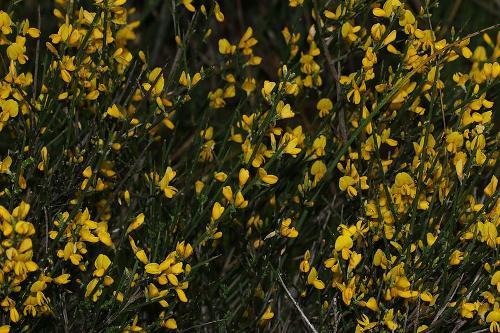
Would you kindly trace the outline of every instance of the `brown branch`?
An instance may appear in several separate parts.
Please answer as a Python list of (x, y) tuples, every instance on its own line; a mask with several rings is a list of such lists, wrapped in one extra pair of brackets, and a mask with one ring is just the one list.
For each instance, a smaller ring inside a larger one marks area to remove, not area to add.
[(311, 323), (294, 298), (293, 297), (288, 289), (285, 284), (282, 278), (280, 273), (278, 273), (277, 275), (280, 283), (284, 289), (286, 293), (292, 302), (293, 304), (299, 312), (304, 322), (310, 329), (313, 333), (319, 333)]

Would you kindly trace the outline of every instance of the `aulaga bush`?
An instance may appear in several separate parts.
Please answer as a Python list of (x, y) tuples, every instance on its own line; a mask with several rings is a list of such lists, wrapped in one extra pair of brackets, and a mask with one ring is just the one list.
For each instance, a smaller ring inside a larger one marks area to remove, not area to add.
[[(155, 332), (159, 331), (402, 332), (500, 332), (500, 296), (498, 150), (499, 135), (494, 112), (499, 95), (500, 55), (499, 24), (465, 35), (431, 20), (436, 1), (288, 0), (277, 5), (286, 17), (281, 30), (258, 35), (252, 27), (242, 27), (238, 36), (227, 32), (227, 18), (236, 14), (237, 1), (190, 0), (129, 3), (125, 0), (57, 0), (40, 2), (29, 12), (20, 0), (0, 3), (0, 232), (0, 298), (2, 313), (0, 332)], [(141, 25), (157, 10), (159, 41), (142, 37)], [(259, 40), (271, 38), (276, 49), (259, 48)], [(155, 45), (174, 51), (162, 61)]]

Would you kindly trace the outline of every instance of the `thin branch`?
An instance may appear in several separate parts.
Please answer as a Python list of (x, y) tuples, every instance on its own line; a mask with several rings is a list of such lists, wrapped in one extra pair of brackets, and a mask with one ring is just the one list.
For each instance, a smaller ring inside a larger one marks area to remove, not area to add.
[(280, 273), (278, 273), (278, 278), (282, 286), (290, 299), (299, 312), (302, 318), (306, 325), (310, 328), (312, 332), (317, 333), (319, 333), (318, 332), (311, 323), (297, 303), (284, 283)]
[(226, 321), (226, 319), (220, 319), (218, 320), (211, 321), (204, 323), (200, 324), (189, 327), (181, 331), (182, 332), (186, 332), (197, 328), (201, 328), (210, 325), (215, 324), (217, 323)]
[(459, 287), (463, 277), (463, 273), (455, 284), (454, 288), (450, 292), (447, 297), (447, 300), (438, 312), (432, 322), (428, 330), (428, 331), (432, 331), (433, 329), (437, 324), (439, 319), (443, 313), (448, 307), (448, 302), (450, 302), (453, 298)]

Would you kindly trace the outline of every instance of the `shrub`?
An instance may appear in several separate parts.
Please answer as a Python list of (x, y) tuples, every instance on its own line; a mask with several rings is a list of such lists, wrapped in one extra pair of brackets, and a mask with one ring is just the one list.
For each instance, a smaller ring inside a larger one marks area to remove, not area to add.
[[(243, 17), (241, 1), (220, 3), (213, 0), (150, 1), (133, 4), (123, 0), (58, 0), (37, 4), (12, 1), (0, 10), (0, 54), (2, 59), (0, 93), (0, 270), (2, 319), (0, 332), (153, 332), (165, 330), (198, 331), (428, 332), (489, 330), (500, 332), (498, 233), (500, 207), (498, 185), (498, 130), (494, 112), (499, 90), (500, 33), (498, 24), (465, 34), (431, 16), (439, 10), (435, 1), (293, 0), (269, 3), (268, 13), (275, 18), (262, 27), (237, 27), (235, 16)], [(246, 15), (258, 15), (260, 4), (252, 8)]]

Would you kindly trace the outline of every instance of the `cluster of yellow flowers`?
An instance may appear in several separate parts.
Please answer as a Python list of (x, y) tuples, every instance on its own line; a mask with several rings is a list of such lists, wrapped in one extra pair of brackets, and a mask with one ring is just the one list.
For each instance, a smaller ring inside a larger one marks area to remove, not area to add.
[[(402, 0), (288, 1), (279, 7), (291, 15), (279, 33), (271, 32), (272, 42), (282, 46), (279, 56), (263, 52), (261, 27), (246, 27), (236, 34), (221, 35), (229, 21), (216, 0), (188, 0), (160, 3), (160, 12), (172, 12), (175, 54), (164, 66), (150, 63), (148, 40), (142, 40), (140, 13), (127, 0), (53, 1), (51, 35), (16, 16), (26, 14), (15, 6), (0, 9), (0, 52), (4, 65), (0, 70), (0, 303), (4, 312), (0, 332), (52, 330), (143, 332), (196, 328), (217, 323), (229, 330), (290, 329), (290, 324), (303, 325), (312, 331), (381, 332), (419, 332), (484, 328), (500, 333), (500, 261), (498, 255), (500, 205), (498, 183), (499, 136), (494, 111), (500, 79), (500, 33), (498, 25), (463, 37), (439, 34), (432, 27), (430, 7), (412, 8)], [(200, 45), (211, 52), (200, 54)]]

